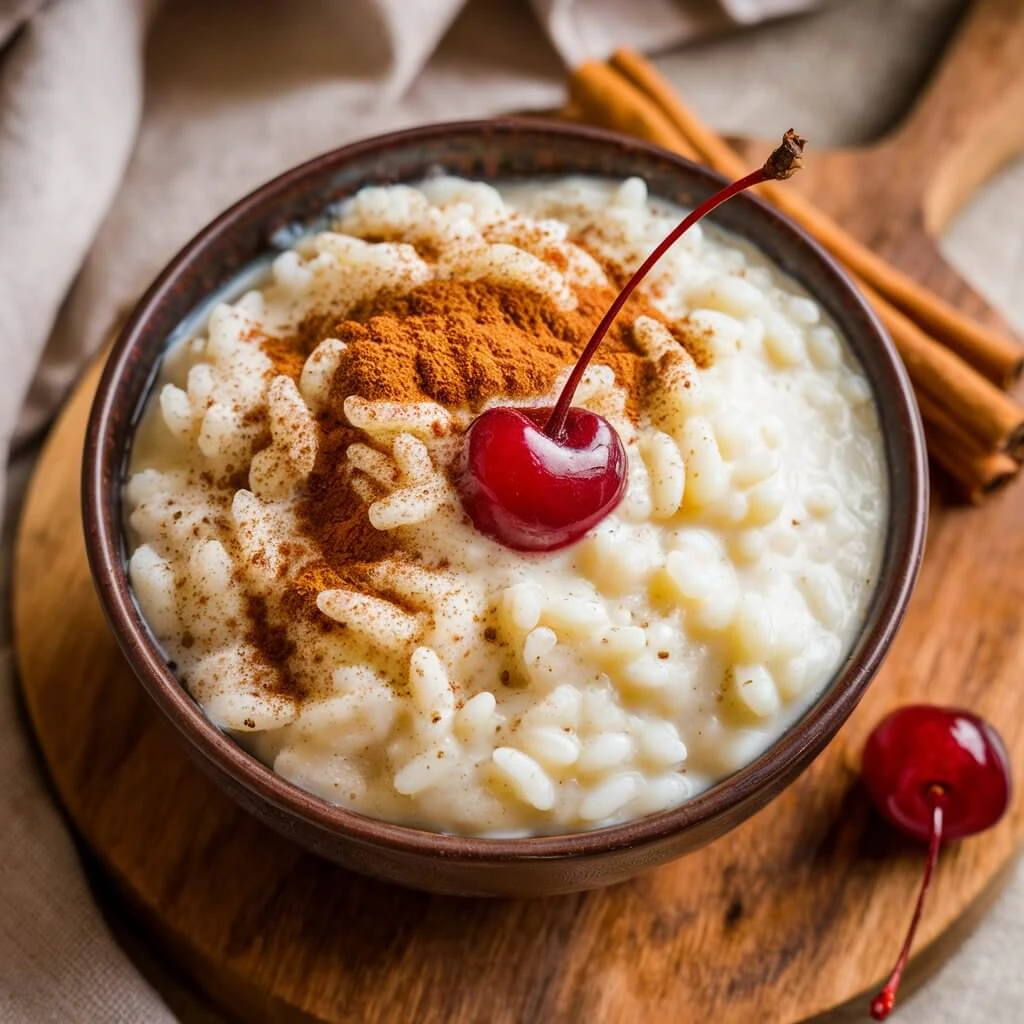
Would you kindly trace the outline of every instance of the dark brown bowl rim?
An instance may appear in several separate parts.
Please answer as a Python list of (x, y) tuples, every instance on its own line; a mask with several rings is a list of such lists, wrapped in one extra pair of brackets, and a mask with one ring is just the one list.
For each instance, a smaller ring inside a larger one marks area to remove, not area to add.
[[(521, 118), (439, 123), (382, 135), (327, 152), (276, 177), (230, 207), (197, 234), (170, 261), (137, 305), (113, 345), (99, 382), (86, 433), (82, 483), (83, 521), (89, 564), (104, 611), (127, 660), (157, 705), (200, 755), (260, 799), (280, 811), (357, 842), (463, 862), (502, 862), (598, 855), (662, 840), (738, 808), (776, 780), (790, 776), (820, 753), (855, 707), (880, 665), (901, 622), (919, 570), (926, 532), (928, 487), (923, 433), (910, 382), (887, 334), (847, 275), (823, 249), (795, 223), (754, 197), (744, 194), (732, 202), (754, 203), (793, 236), (795, 245), (811, 249), (820, 269), (846, 296), (880, 349), (892, 393), (899, 398), (898, 420), (909, 456), (902, 487), (909, 526), (900, 549), (887, 554), (900, 565), (882, 567), (878, 588), (889, 579), (869, 632), (859, 640), (859, 656), (840, 668), (825, 693), (757, 759), (677, 808), (618, 825), (585, 832), (517, 838), (481, 838), (431, 832), (367, 817), (331, 804), (284, 780), (213, 725), (172, 673), (141, 619), (131, 595), (122, 554), (120, 518), (107, 507), (105, 466), (123, 453), (109, 433), (120, 379), (151, 314), (185, 268), (261, 199), (343, 163), (393, 146), (478, 133), (490, 138), (528, 132), (551, 139), (580, 138), (674, 163), (683, 174), (717, 184), (725, 180), (713, 172), (655, 146), (602, 129)], [(887, 478), (891, 508), (894, 471), (890, 466)]]

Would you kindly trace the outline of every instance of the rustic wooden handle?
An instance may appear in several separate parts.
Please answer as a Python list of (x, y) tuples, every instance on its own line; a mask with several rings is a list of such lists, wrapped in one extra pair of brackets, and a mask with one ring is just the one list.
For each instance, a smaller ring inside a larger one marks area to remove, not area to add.
[(955, 212), (994, 171), (1024, 149), (1024, 4), (1019, 0), (975, 0), (942, 58), (937, 69), (905, 121), (885, 145), (887, 159), (908, 160), (917, 165), (917, 179), (925, 185), (920, 200), (926, 230), (937, 235)]

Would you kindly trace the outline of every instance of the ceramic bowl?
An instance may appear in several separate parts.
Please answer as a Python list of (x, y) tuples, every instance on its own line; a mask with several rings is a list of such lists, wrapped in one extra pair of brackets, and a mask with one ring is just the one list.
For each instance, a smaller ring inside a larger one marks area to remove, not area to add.
[(574, 834), (518, 839), (482, 839), (437, 834), (376, 820), (339, 808), (290, 784), (248, 754), (209, 721), (175, 677), (142, 618), (128, 586), (121, 491), (134, 430), (171, 333), (202, 301), (254, 260), (272, 251), (282, 229), (315, 221), (327, 207), (369, 184), (416, 181), (437, 168), (471, 178), (500, 182), (570, 174), (645, 178), (652, 193), (689, 207), (719, 187), (720, 177), (658, 148), (604, 131), (534, 121), (497, 120), (430, 126), (363, 141), (323, 155), (269, 182), (219, 216), (174, 258), (139, 303), (116, 342), (100, 382), (87, 433), (83, 474), (84, 525), (91, 570), (111, 628), (142, 684), (178, 732), (182, 743), (221, 788), (258, 818), (300, 844), (351, 869), (408, 886), (457, 894), (542, 895), (609, 885), (707, 844), (742, 822), (786, 787), (825, 747), (855, 707), (878, 668), (900, 623), (919, 567), (925, 530), (927, 479), (922, 431), (910, 385), (889, 339), (846, 275), (804, 232), (769, 207), (745, 195), (722, 207), (713, 220), (752, 242), (814, 295), (835, 321), (868, 375), (880, 415), (891, 507), (879, 576), (860, 633), (837, 673), (803, 717), (757, 760), (678, 808), (618, 826)]

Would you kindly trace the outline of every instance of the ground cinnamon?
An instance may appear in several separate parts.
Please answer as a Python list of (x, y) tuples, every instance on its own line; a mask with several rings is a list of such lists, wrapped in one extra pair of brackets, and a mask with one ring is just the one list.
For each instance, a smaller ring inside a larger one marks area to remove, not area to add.
[[(297, 502), (296, 513), (304, 543), (295, 549), (304, 562), (299, 572), (286, 571), (283, 592), (276, 612), (264, 602), (249, 603), (250, 640), (277, 675), (282, 693), (295, 689), (287, 670), (287, 631), (273, 623), (305, 619), (327, 628), (335, 628), (317, 610), (316, 597), (324, 589), (353, 589), (403, 603), (373, 576), (381, 561), (418, 560), (418, 553), (401, 548), (393, 532), (377, 530), (369, 523), (366, 499), (353, 489), (346, 454), (349, 445), (367, 438), (348, 424), (342, 408), (348, 396), (408, 403), (428, 400), (473, 412), (495, 398), (527, 399), (551, 394), (557, 376), (573, 363), (616, 294), (611, 286), (578, 288), (576, 309), (562, 310), (547, 296), (524, 286), (480, 281), (435, 280), (405, 292), (382, 292), (342, 318), (321, 314), (308, 318), (292, 336), (259, 338), (275, 372), (299, 379), (306, 357), (324, 338), (337, 337), (346, 347), (333, 379), (326, 407), (318, 414), (319, 447), (316, 465)], [(616, 321), (602, 346), (601, 361), (610, 367), (627, 396), (627, 414), (638, 419), (655, 367), (633, 342), (632, 324), (640, 314), (660, 320), (701, 366), (708, 364), (707, 349), (702, 331), (684, 321), (670, 323), (643, 298), (635, 297)]]
[[(330, 406), (338, 408), (350, 394), (373, 400), (409, 402), (432, 400), (449, 407), (476, 411), (489, 400), (502, 397), (517, 399), (549, 394), (559, 373), (571, 365), (616, 294), (609, 286), (577, 289), (578, 307), (563, 311), (547, 296), (521, 285), (503, 285), (485, 281), (440, 280), (427, 283), (405, 293), (382, 293), (324, 333), (323, 323), (312, 337), (306, 329), (300, 342), (307, 349), (325, 336), (336, 336), (347, 345), (332, 384)], [(632, 322), (641, 314), (666, 322), (663, 316), (639, 298), (617, 319), (602, 348), (600, 360), (611, 368), (627, 395), (627, 413), (636, 420), (645, 399), (646, 375), (650, 368), (632, 338)], [(690, 330), (685, 322), (666, 324), (700, 366), (708, 361), (699, 331)]]
[[(275, 680), (274, 686), (265, 696), (272, 694), (300, 699), (305, 696), (304, 688), (289, 670), (289, 660), (296, 649), (286, 627), (272, 618), (266, 598), (255, 595), (248, 595), (245, 605), (248, 628), (244, 637), (255, 649), (262, 660), (274, 670)], [(254, 680), (263, 678), (263, 674), (258, 672), (253, 675)]]

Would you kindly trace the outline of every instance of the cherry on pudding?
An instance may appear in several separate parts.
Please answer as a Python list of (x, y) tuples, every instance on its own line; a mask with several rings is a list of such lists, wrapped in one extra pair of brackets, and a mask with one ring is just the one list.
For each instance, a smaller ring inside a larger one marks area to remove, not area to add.
[(666, 236), (629, 279), (596, 328), (572, 370), (553, 408), (494, 407), (481, 414), (468, 428), (462, 469), (456, 481), (462, 504), (477, 529), (509, 548), (524, 551), (551, 551), (573, 543), (616, 508), (626, 488), (627, 455), (615, 428), (599, 414), (570, 405), (588, 364), (617, 315), (647, 273), (687, 230), (732, 196), (764, 181), (787, 179), (800, 167), (804, 139), (790, 130), (762, 167), (729, 185), (699, 204)]
[(626, 482), (626, 452), (618, 435), (607, 419), (582, 408), (570, 408), (557, 438), (550, 435), (544, 429), (551, 415), (548, 409), (500, 408), (490, 409), (474, 422), (467, 437), (466, 466), (460, 489), (462, 501), (478, 530), (517, 550), (547, 551), (572, 543), (613, 510), (622, 497)]
[(1001, 737), (989, 723), (967, 710), (927, 705), (910, 705), (893, 711), (872, 732), (863, 751), (862, 777), (870, 798), (887, 821), (908, 836), (930, 844), (924, 875), (903, 948), (885, 985), (871, 1003), (871, 1013), (875, 1020), (885, 1020), (894, 1008), (896, 992), (909, 955), (942, 840), (955, 840), (984, 831), (998, 822), (1008, 806), (1011, 792), (1011, 776), (1007, 753)]

